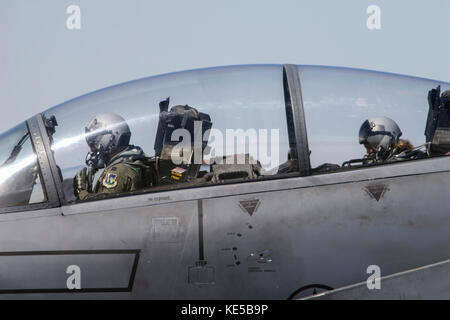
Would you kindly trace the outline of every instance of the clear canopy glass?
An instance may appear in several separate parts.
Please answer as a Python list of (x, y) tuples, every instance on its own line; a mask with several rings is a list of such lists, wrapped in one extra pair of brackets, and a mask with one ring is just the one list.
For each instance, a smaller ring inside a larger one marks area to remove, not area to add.
[(40, 182), (39, 172), (39, 168), (36, 155), (33, 149), (26, 124), (21, 123), (0, 136), (0, 207), (24, 206), (33, 203), (46, 202), (46, 196), (43, 188)]
[[(159, 118), (159, 102), (170, 96), (170, 107), (177, 105), (188, 105), (211, 117), (212, 128), (208, 144), (211, 148), (210, 154), (205, 154), (205, 159), (242, 153), (249, 153), (255, 160), (259, 160), (266, 174), (276, 173), (279, 164), (287, 161), (289, 146), (283, 86), (283, 67), (275, 65), (263, 66), (243, 66), (214, 68), (174, 73), (137, 80), (100, 90), (64, 103), (44, 112), (46, 117), (55, 116), (58, 123), (52, 147), (56, 161), (61, 170), (67, 186), (78, 170), (85, 166), (85, 156), (89, 150), (85, 138), (85, 128), (92, 118), (101, 113), (113, 112), (124, 118), (131, 130), (131, 144), (140, 146), (148, 156), (154, 156), (154, 144)], [(245, 138), (234, 136), (240, 129)]]
[(312, 168), (325, 163), (333, 163), (341, 165), (345, 161), (362, 157), (366, 151), (359, 143), (358, 131), (365, 120), (381, 116), (390, 118), (398, 124), (403, 134), (400, 138), (409, 140), (415, 147), (425, 143), (425, 138), (424, 134), (429, 107), (427, 99), (428, 91), (440, 85), (442, 91), (450, 89), (450, 84), (431, 80), (385, 73), (345, 68), (310, 66), (299, 66), (299, 70), (310, 152)]

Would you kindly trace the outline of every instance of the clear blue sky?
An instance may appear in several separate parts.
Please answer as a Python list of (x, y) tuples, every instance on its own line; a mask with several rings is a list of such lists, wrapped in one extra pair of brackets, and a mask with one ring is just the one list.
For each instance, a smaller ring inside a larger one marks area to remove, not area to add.
[[(222, 65), (264, 63), (285, 63), (345, 66), (400, 73), (450, 82), (450, 17), (450, 0), (416, 1), (319, 0), (311, 1), (289, 0), (229, 0), (225, 1), (207, 0), (94, 0), (38, 0), (0, 0), (0, 106), (2, 113), (0, 120), (0, 131), (4, 131), (30, 116), (71, 98), (118, 83), (151, 75), (181, 70)], [(66, 28), (66, 9), (71, 3), (81, 7), (81, 30), (71, 31)], [(381, 30), (368, 30), (366, 9), (371, 3), (381, 7)]]

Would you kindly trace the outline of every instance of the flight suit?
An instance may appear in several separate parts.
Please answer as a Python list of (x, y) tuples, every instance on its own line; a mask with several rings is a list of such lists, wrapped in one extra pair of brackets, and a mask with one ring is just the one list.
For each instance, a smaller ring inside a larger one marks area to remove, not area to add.
[[(87, 200), (101, 194), (117, 194), (125, 192), (134, 191), (144, 187), (149, 184), (145, 180), (144, 167), (138, 163), (140, 161), (134, 161), (129, 157), (143, 155), (142, 149), (130, 147), (113, 157), (106, 168), (100, 176), (96, 184), (92, 193), (88, 192), (85, 187), (80, 189), (77, 196), (79, 200)], [(84, 177), (81, 180), (85, 179), (85, 171), (83, 172)]]
[(81, 190), (78, 195), (79, 200), (86, 200), (98, 194), (109, 194), (133, 191), (144, 187), (142, 168), (133, 165), (129, 163), (122, 162), (117, 164), (112, 165), (105, 169), (99, 178), (94, 189), (94, 193), (90, 193), (86, 190)]

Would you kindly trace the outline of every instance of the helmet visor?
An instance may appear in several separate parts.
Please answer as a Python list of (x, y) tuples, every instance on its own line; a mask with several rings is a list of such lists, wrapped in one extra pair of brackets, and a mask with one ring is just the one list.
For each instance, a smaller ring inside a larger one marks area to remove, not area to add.
[(362, 144), (366, 142), (367, 142), (367, 138), (368, 138), (370, 134), (372, 129), (370, 124), (368, 120), (366, 120), (362, 125), (359, 132), (359, 143)]
[(97, 132), (96, 134), (95, 129), (92, 133), (86, 126), (85, 131), (85, 138), (87, 143), (89, 147), (95, 147), (97, 138)]
[(102, 136), (107, 135), (105, 134), (110, 134), (113, 132), (110, 130), (99, 130), (101, 131), (95, 130), (88, 130), (90, 129), (86, 127), (85, 130), (85, 138), (87, 143), (89, 147), (94, 147), (98, 148), (98, 146), (97, 145)]

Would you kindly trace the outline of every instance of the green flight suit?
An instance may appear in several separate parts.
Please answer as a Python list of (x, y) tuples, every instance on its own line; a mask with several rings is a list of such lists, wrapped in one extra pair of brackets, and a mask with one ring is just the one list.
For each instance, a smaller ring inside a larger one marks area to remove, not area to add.
[(138, 147), (130, 146), (112, 158), (106, 168), (100, 176), (96, 184), (92, 193), (91, 193), (86, 190), (80, 190), (78, 194), (78, 199), (83, 200), (87, 200), (93, 198), (100, 194), (118, 194), (126, 192), (133, 191), (143, 188), (149, 184), (145, 181), (144, 168), (138, 162), (130, 160), (130, 157), (135, 156), (141, 156), (145, 153)]
[(98, 194), (108, 194), (128, 192), (143, 188), (144, 184), (142, 170), (140, 167), (130, 164), (121, 162), (106, 168), (99, 178), (94, 189), (94, 193), (90, 193), (86, 190), (81, 190), (78, 196), (80, 200), (86, 200)]

